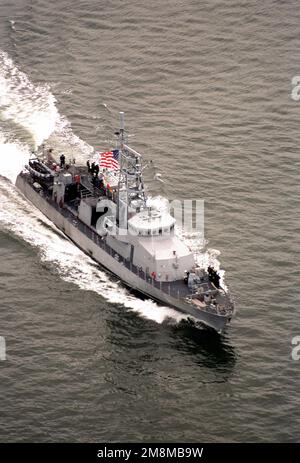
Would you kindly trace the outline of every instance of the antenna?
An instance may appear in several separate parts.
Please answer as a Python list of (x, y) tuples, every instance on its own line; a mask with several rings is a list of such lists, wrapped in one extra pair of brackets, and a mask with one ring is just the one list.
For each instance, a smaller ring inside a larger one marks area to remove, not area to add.
[[(124, 112), (119, 112), (119, 114), (120, 132), (115, 134), (120, 136), (119, 137), (119, 164), (120, 168), (119, 171), (118, 192), (118, 198), (120, 198), (120, 187), (123, 175), (124, 159), (123, 161), (124, 149), (124, 138), (125, 120), (125, 116)], [(127, 175), (125, 175), (126, 195), (126, 217), (127, 219), (128, 209), (128, 186)], [(118, 210), (117, 215), (118, 213), (118, 217), (120, 220), (120, 200), (118, 200), (117, 208)], [(125, 163), (126, 165), (126, 160)]]
[(121, 112), (119, 113), (120, 117), (120, 130), (124, 130), (125, 128), (125, 113), (123, 112)]

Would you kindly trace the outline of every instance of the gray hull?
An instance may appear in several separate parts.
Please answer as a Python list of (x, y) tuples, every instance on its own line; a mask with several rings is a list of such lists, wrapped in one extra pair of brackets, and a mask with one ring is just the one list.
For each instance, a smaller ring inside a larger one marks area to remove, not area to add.
[(119, 278), (127, 286), (161, 303), (177, 309), (181, 312), (189, 315), (205, 325), (214, 329), (218, 332), (222, 332), (226, 326), (230, 321), (230, 317), (208, 312), (194, 307), (186, 302), (162, 291), (137, 275), (131, 271), (110, 255), (98, 244), (88, 236), (83, 231), (80, 227), (76, 226), (75, 222), (60, 212), (57, 208), (41, 195), (27, 182), (25, 177), (18, 175), (16, 182), (16, 186), (25, 197), (51, 221), (59, 229), (81, 249), (97, 262)]

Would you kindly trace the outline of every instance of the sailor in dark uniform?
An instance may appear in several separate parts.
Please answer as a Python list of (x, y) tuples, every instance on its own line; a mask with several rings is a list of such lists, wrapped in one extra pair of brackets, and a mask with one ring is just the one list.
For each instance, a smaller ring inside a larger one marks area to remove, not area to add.
[(213, 283), (216, 288), (220, 288), (220, 277), (216, 271), (211, 267), (209, 266), (207, 270), (209, 275), (209, 280)]
[(188, 284), (188, 281), (190, 272), (189, 271), (185, 271), (184, 282), (186, 284)]
[(207, 270), (209, 275), (212, 275), (214, 272), (214, 270), (210, 265)]
[(220, 277), (217, 272), (215, 272), (214, 277), (213, 284), (217, 287), (215, 288), (220, 288)]
[(65, 158), (64, 154), (61, 154), (60, 159), (60, 168), (64, 168), (65, 164)]

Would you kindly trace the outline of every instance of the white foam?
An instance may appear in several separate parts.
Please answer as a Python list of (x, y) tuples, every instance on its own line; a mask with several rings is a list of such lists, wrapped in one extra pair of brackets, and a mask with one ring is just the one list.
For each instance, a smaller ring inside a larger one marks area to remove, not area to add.
[(13, 31), (16, 31), (15, 25), (15, 21), (13, 20), (9, 20), (10, 26)]
[(66, 117), (60, 115), (56, 121), (55, 127), (51, 137), (55, 139), (55, 144), (60, 146), (64, 152), (68, 155), (76, 158), (76, 162), (83, 162), (83, 163), (93, 155), (94, 155), (94, 148), (84, 141), (73, 132), (71, 124)]
[(26, 74), (18, 69), (13, 62), (5, 52), (0, 51), (0, 103), (2, 115), (5, 119), (13, 121), (26, 129), (33, 137), (35, 148), (51, 135), (54, 130), (59, 117), (55, 98), (50, 91), (48, 85), (40, 85), (34, 86)]
[(9, 142), (0, 132), (0, 175), (4, 176), (14, 183), (18, 174), (22, 169), (23, 167), (28, 161), (30, 155), (30, 151), (29, 147), (20, 143), (16, 142)]

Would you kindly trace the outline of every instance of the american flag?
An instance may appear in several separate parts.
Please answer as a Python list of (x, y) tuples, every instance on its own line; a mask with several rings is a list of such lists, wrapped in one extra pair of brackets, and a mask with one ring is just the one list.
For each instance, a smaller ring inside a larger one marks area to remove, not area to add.
[(118, 160), (119, 156), (119, 150), (114, 150), (106, 152), (100, 154), (100, 164), (99, 162), (100, 167), (105, 168), (109, 168), (114, 170), (118, 170), (120, 168)]

